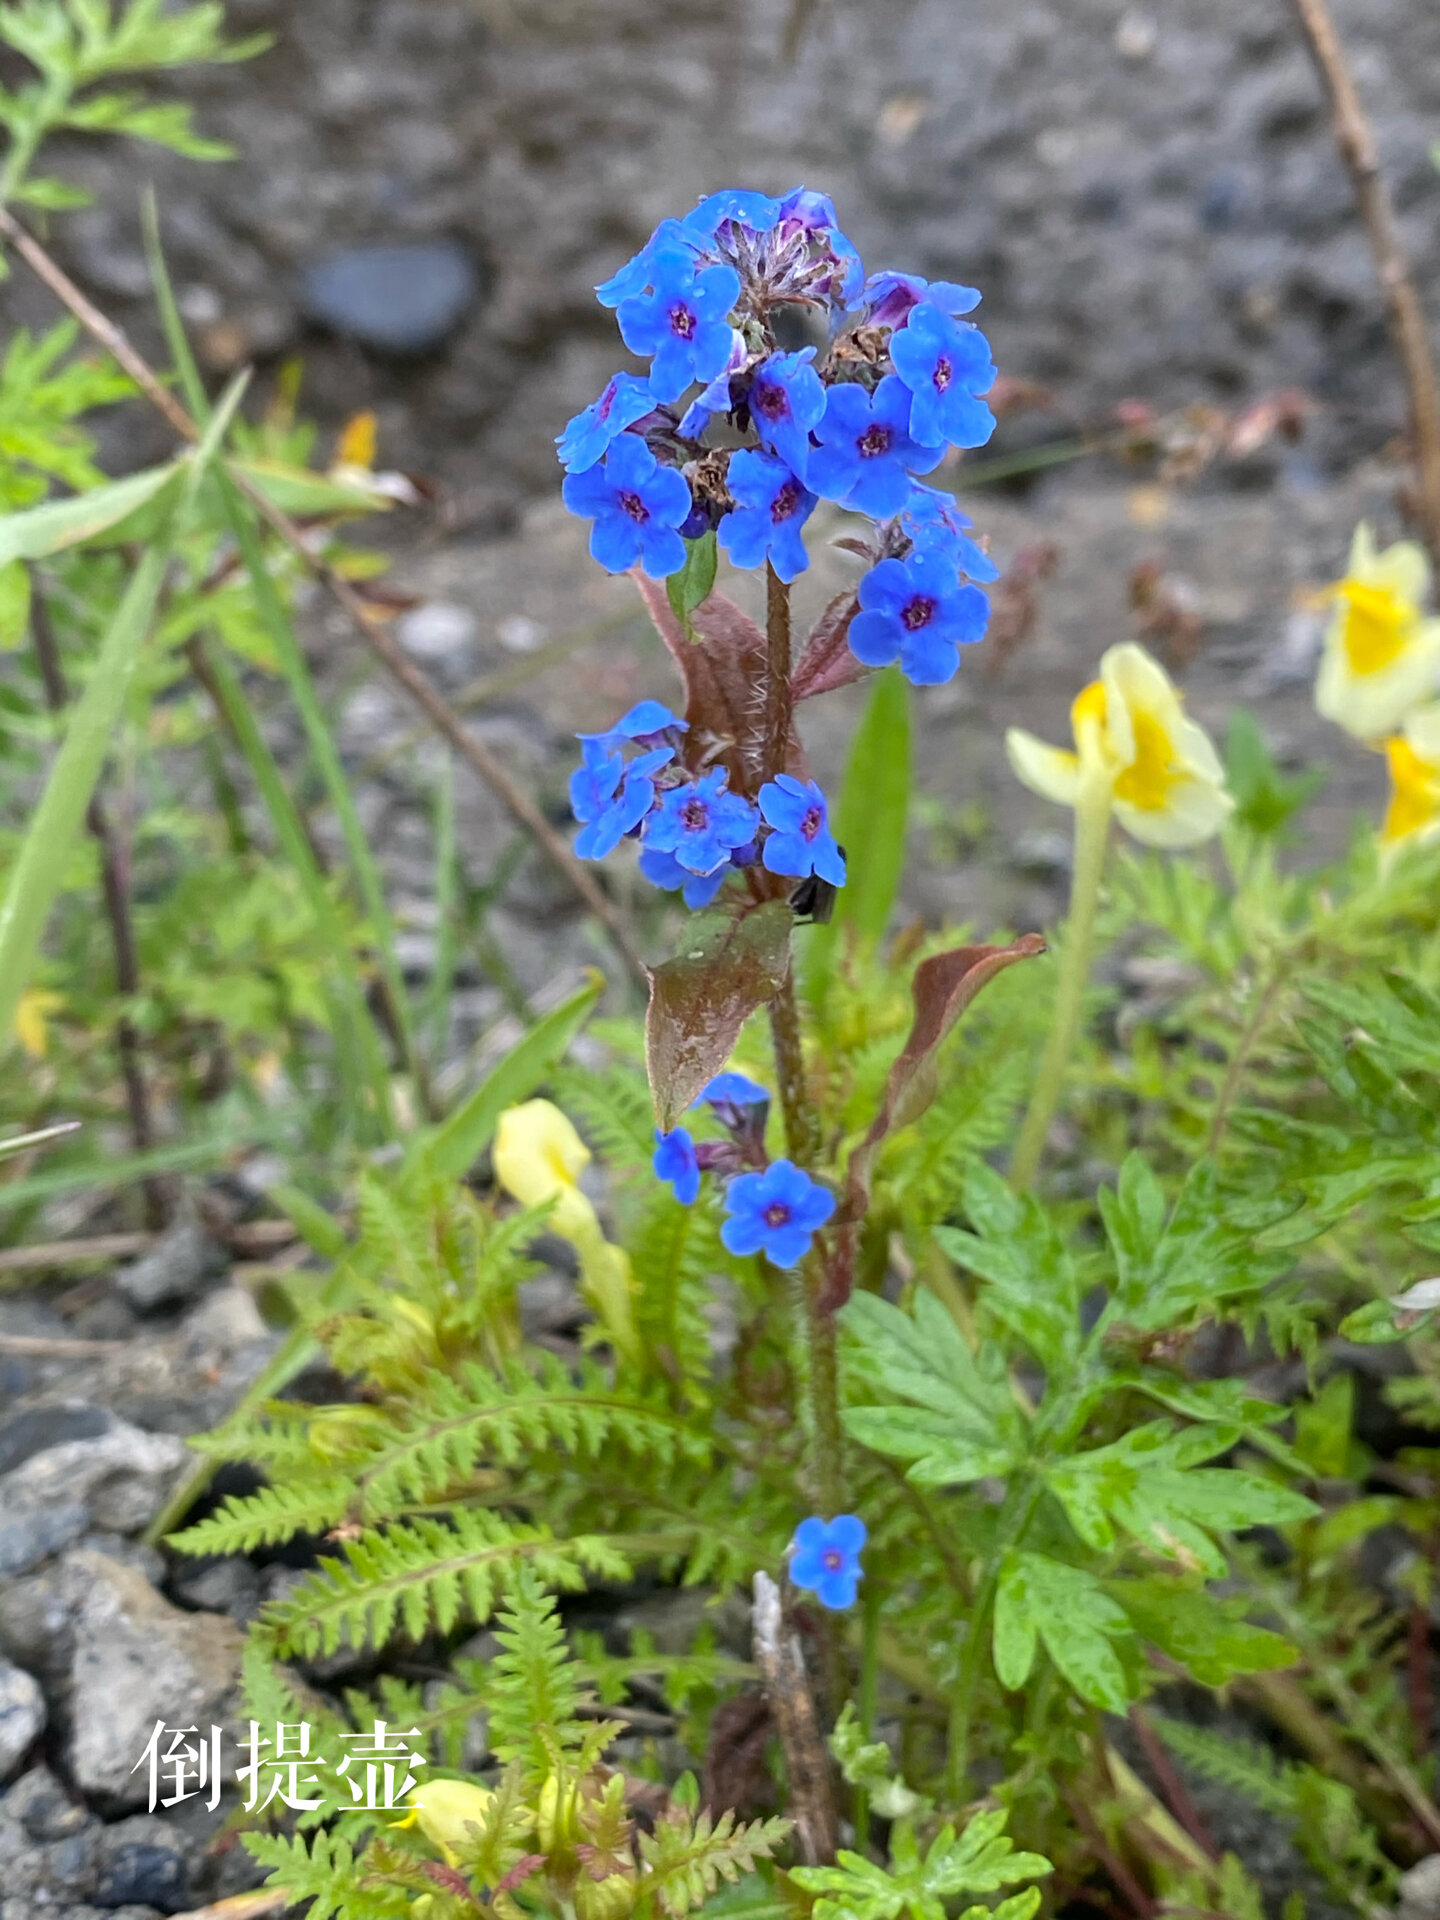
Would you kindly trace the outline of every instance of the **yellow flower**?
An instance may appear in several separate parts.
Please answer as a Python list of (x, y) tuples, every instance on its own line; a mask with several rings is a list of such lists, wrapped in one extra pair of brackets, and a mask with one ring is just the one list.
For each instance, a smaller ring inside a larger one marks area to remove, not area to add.
[(1418, 842), (1434, 838), (1440, 831), (1440, 702), (1418, 709), (1409, 716), (1401, 733), (1384, 742), (1392, 783), (1392, 795), (1380, 835), (1382, 846), (1388, 849), (1413, 838)]
[(551, 1229), (574, 1246), (580, 1258), (583, 1289), (599, 1312), (616, 1347), (632, 1355), (637, 1351), (631, 1306), (632, 1283), (629, 1262), (624, 1252), (606, 1241), (593, 1204), (579, 1188), (578, 1178), (592, 1156), (569, 1120), (551, 1102), (537, 1098), (501, 1113), (492, 1155), (496, 1179), (506, 1192), (529, 1208), (553, 1201), (549, 1222)]
[[(457, 1863), (456, 1849), (472, 1837), (469, 1828), (483, 1826), (494, 1797), (491, 1791), (471, 1783), (446, 1779), (432, 1779), (417, 1790), (422, 1797), (410, 1801), (411, 1816), (431, 1843), (439, 1848), (447, 1863), (454, 1867)], [(412, 1820), (408, 1819), (396, 1824), (409, 1825)]]
[(1109, 648), (1101, 660), (1100, 678), (1082, 690), (1071, 711), (1077, 751), (1054, 748), (1019, 728), (1007, 731), (1006, 748), (1012, 769), (1024, 784), (1047, 799), (1072, 807), (1107, 795), (1118, 821), (1137, 839), (1152, 846), (1173, 848), (1196, 845), (1216, 833), (1235, 804), (1223, 785), (1223, 769), (1207, 734), (1184, 714), (1179, 695), (1162, 668), (1138, 645), (1128, 643)]
[(64, 1005), (63, 996), (50, 990), (32, 989), (20, 994), (13, 1018), (14, 1033), (27, 1055), (36, 1060), (44, 1058), (47, 1052), (49, 1016)]
[(1416, 542), (1398, 542), (1379, 552), (1371, 528), (1363, 522), (1355, 532), (1346, 576), (1330, 590), (1336, 606), (1327, 634), (1315, 695), (1318, 712), (1362, 740), (1375, 740), (1399, 726), (1409, 711), (1434, 694), (1440, 681), (1440, 620), (1421, 611), (1432, 581), (1428, 556)]

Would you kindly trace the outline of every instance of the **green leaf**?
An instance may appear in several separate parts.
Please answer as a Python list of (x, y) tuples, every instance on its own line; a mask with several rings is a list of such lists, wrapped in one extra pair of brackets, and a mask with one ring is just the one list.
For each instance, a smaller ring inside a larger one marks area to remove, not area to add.
[(1219, 1600), (1204, 1588), (1184, 1584), (1176, 1579), (1159, 1576), (1108, 1581), (1105, 1589), (1120, 1604), (1137, 1632), (1186, 1668), (1200, 1684), (1219, 1688), (1237, 1674), (1275, 1670), (1293, 1665), (1300, 1657), (1298, 1649), (1278, 1634), (1251, 1624), (1243, 1618), (1246, 1600), (1241, 1596)]
[(1291, 780), (1282, 775), (1255, 717), (1243, 708), (1232, 712), (1225, 740), (1226, 785), (1236, 802), (1234, 821), (1259, 836), (1278, 836), (1326, 783), (1324, 770), (1311, 770)]
[(91, 490), (72, 499), (51, 502), (17, 513), (0, 516), (0, 567), (19, 559), (34, 560), (109, 534), (112, 542), (124, 536), (118, 531), (129, 517), (171, 488), (178, 490), (185, 463), (173, 462)]
[(1433, 1324), (1437, 1307), (1418, 1313), (1408, 1312), (1400, 1308), (1397, 1302), (1379, 1300), (1370, 1302), (1348, 1315), (1339, 1326), (1340, 1337), (1364, 1345), (1390, 1344), (1406, 1339), (1413, 1332)]
[(846, 852), (847, 880), (838, 897), (832, 922), (811, 931), (806, 955), (805, 978), (807, 996), (818, 1006), (824, 999), (843, 927), (851, 928), (862, 944), (873, 949), (886, 933), (903, 869), (912, 779), (911, 715), (908, 685), (899, 669), (891, 666), (875, 677), (850, 752), (840, 797), (833, 816), (833, 831)]
[(1042, 1554), (1012, 1550), (1003, 1564), (996, 1603), (993, 1636), (995, 1669), (1003, 1685), (1013, 1690), (1023, 1686), (1031, 1671), (1038, 1642), (1042, 1642), (1055, 1665), (1080, 1697), (1108, 1711), (1124, 1712), (1130, 1700), (1124, 1666), (1114, 1645), (1132, 1632), (1126, 1616), (1092, 1574)]
[(91, 205), (93, 196), (85, 190), (50, 177), (35, 177), (21, 183), (14, 191), (14, 200), (47, 211), (60, 211), (77, 209)]
[(1009, 1471), (1024, 1453), (1025, 1431), (996, 1349), (986, 1350), (983, 1372), (946, 1309), (935, 1296), (922, 1290), (916, 1294), (913, 1316), (863, 1290), (854, 1294), (840, 1316), (851, 1341), (845, 1350), (848, 1381), (913, 1406), (848, 1407), (842, 1416), (847, 1432), (875, 1451), (914, 1462), (906, 1477), (922, 1487), (951, 1484)]
[(440, 1125), (417, 1138), (409, 1156), (437, 1179), (462, 1180), (489, 1142), (503, 1110), (527, 1098), (562, 1057), (591, 1014), (605, 985), (600, 975), (593, 973), (587, 984), (536, 1024), (472, 1094)]
[(0, 650), (9, 651), (21, 646), (28, 637), (31, 599), (31, 589), (28, 569), (23, 562), (16, 560), (0, 567)]
[(695, 643), (699, 638), (693, 624), (693, 615), (713, 591), (717, 572), (717, 535), (712, 529), (697, 539), (685, 541), (686, 555), (684, 566), (666, 579), (666, 590), (669, 603), (688, 640)]
[(980, 1297), (984, 1311), (1021, 1340), (1049, 1371), (1059, 1374), (1072, 1365), (1080, 1345), (1081, 1274), (1073, 1255), (1045, 1208), (1031, 1196), (1018, 1197), (998, 1175), (977, 1159), (967, 1173), (964, 1192), (965, 1210), (979, 1231), (973, 1233), (942, 1227), (935, 1230), (935, 1240), (957, 1265), (986, 1282)]

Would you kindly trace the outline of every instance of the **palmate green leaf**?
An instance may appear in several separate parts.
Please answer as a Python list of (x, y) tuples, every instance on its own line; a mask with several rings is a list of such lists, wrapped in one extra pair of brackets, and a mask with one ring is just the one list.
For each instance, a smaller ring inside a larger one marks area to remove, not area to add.
[(1167, 1219), (1163, 1191), (1141, 1155), (1132, 1152), (1123, 1164), (1117, 1188), (1099, 1191), (1100, 1206), (1116, 1265), (1117, 1281), (1111, 1314), (1144, 1331), (1171, 1327), (1201, 1309), (1212, 1309), (1218, 1301), (1261, 1291), (1287, 1270), (1287, 1259), (1257, 1252), (1253, 1235), (1229, 1222), (1212, 1165), (1204, 1160), (1193, 1166)]
[(1002, 1567), (994, 1616), (993, 1649), (996, 1672), (1003, 1685), (1013, 1690), (1022, 1687), (1029, 1677), (1040, 1641), (1064, 1678), (1082, 1699), (1112, 1712), (1124, 1712), (1131, 1697), (1125, 1667), (1115, 1644), (1130, 1637), (1133, 1631), (1126, 1615), (1091, 1573), (1035, 1551), (1010, 1551)]
[(964, 1206), (975, 1231), (941, 1227), (934, 1232), (936, 1241), (957, 1265), (985, 1281), (981, 1297), (982, 1309), (1022, 1341), (1050, 1372), (1061, 1376), (1073, 1365), (1081, 1343), (1080, 1302), (1087, 1277), (1043, 1206), (1031, 1196), (1017, 1196), (994, 1171), (976, 1159), (966, 1173)]
[[(895, 1920), (905, 1912), (920, 1920), (945, 1920), (946, 1903), (965, 1893), (988, 1893), (1051, 1873), (1051, 1863), (1038, 1853), (1017, 1852), (1004, 1831), (1009, 1810), (1001, 1808), (977, 1814), (958, 1836), (952, 1824), (941, 1828), (922, 1858), (911, 1825), (902, 1821), (892, 1830), (890, 1868), (843, 1849), (835, 1866), (793, 1868), (789, 1877), (805, 1891), (816, 1895), (815, 1920)], [(1006, 1920), (1030, 1920), (1042, 1897), (1038, 1888), (1030, 1888), (993, 1908), (969, 1908), (961, 1920), (969, 1920), (970, 1913), (991, 1913)]]
[(1237, 1437), (1234, 1428), (1198, 1427), (1175, 1433), (1169, 1422), (1157, 1421), (1133, 1430), (1114, 1443), (1047, 1466), (1044, 1475), (1082, 1541), (1102, 1552), (1114, 1547), (1117, 1529), (1148, 1549), (1220, 1579), (1227, 1572), (1227, 1561), (1212, 1535), (1262, 1524), (1283, 1524), (1313, 1515), (1318, 1509), (1306, 1497), (1255, 1474), (1232, 1469), (1207, 1469), (1197, 1465), (1232, 1447)]
[(1287, 1668), (1300, 1658), (1299, 1650), (1279, 1635), (1244, 1619), (1245, 1598), (1216, 1598), (1203, 1587), (1185, 1584), (1171, 1577), (1144, 1577), (1106, 1581), (1105, 1591), (1120, 1604), (1137, 1633), (1182, 1665), (1201, 1684), (1218, 1688), (1238, 1674)]
[(931, 1293), (919, 1291), (912, 1316), (870, 1293), (856, 1292), (842, 1313), (842, 1323), (852, 1338), (846, 1349), (846, 1378), (854, 1387), (912, 1404), (850, 1407), (841, 1415), (848, 1433), (878, 1452), (913, 1461), (907, 1477), (920, 1486), (944, 1485), (1006, 1472), (1024, 1455), (1025, 1429), (997, 1352), (987, 1348), (978, 1363), (946, 1309)]

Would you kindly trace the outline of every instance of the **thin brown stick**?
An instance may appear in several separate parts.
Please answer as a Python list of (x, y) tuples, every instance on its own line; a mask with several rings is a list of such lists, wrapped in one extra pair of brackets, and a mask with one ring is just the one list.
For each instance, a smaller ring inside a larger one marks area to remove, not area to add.
[(805, 1865), (824, 1865), (833, 1863), (840, 1839), (829, 1755), (819, 1727), (800, 1642), (785, 1620), (780, 1588), (763, 1570), (754, 1576), (753, 1633), (754, 1656), (775, 1721), (785, 1761), (789, 1794), (788, 1813), (795, 1823), (796, 1846)]
[[(127, 999), (140, 991), (139, 961), (129, 894), (129, 847), (112, 824), (98, 790), (88, 803), (85, 826), (99, 849), (102, 892), (114, 959), (117, 991)], [(149, 1151), (156, 1141), (138, 1031), (126, 1013), (116, 1019), (115, 1039), (132, 1139), (137, 1152)], [(47, 705), (57, 718), (67, 710), (70, 698), (59, 649), (43, 596), (32, 589), (31, 632)], [(150, 1175), (141, 1183), (147, 1222), (153, 1228), (164, 1227), (174, 1210), (174, 1185)]]
[(0, 1251), (0, 1273), (61, 1268), (93, 1261), (106, 1262), (143, 1253), (156, 1243), (152, 1233), (116, 1233), (88, 1238), (37, 1244)]
[[(389, 632), (382, 618), (368, 607), (352, 586), (310, 549), (300, 528), (239, 472), (230, 476), (269, 527), (284, 541), (347, 614), (387, 670), (478, 777), (489, 787), (606, 931), (637, 982), (648, 991), (649, 973), (610, 900), (539, 808), (483, 743), (469, 733), (424, 673), (414, 665)], [(0, 207), (0, 230), (28, 265), (120, 365), (173, 427), (192, 443), (199, 438), (198, 427), (117, 327), (104, 316), (15, 218)]]
[(0, 1334), (0, 1353), (33, 1358), (95, 1358), (127, 1351), (132, 1343), (122, 1340), (92, 1340), (55, 1337)]
[(1326, 0), (1293, 0), (1295, 11), (1330, 101), (1336, 142), (1351, 176), (1380, 282), (1389, 308), (1391, 324), (1407, 387), (1417, 482), (1418, 519), (1427, 545), (1440, 558), (1440, 387), (1428, 328), (1396, 222), (1393, 204), (1368, 122)]
[(1138, 1706), (1132, 1706), (1129, 1718), (1169, 1810), (1193, 1841), (1215, 1862), (1221, 1860), (1221, 1850), (1206, 1826), (1173, 1760), (1149, 1720)]

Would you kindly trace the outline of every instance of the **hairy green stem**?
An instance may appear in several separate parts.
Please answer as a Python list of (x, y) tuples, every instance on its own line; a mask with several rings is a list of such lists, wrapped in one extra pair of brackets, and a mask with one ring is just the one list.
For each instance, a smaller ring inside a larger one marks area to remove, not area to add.
[(1108, 839), (1112, 798), (1108, 784), (1082, 783), (1075, 814), (1075, 850), (1070, 909), (1050, 1030), (1011, 1162), (1010, 1182), (1018, 1192), (1029, 1188), (1036, 1175), (1079, 1031), (1090, 970), (1100, 890)]

